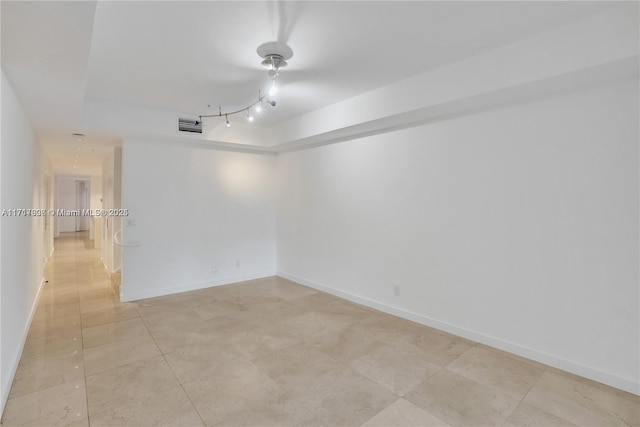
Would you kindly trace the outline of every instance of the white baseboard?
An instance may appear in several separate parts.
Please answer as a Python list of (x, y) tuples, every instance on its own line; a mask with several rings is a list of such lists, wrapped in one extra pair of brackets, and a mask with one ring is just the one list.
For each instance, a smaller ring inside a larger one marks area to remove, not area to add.
[(569, 360), (498, 338), (435, 319), (384, 303), (376, 301), (326, 286), (298, 276), (281, 271), (278, 271), (277, 275), (309, 287), (332, 294), (341, 298), (363, 305), (409, 320), (437, 329), (523, 357), (565, 371), (587, 378), (636, 395), (640, 395), (640, 383), (638, 379), (624, 378)]
[(46, 281), (45, 277), (42, 277), (35, 300), (30, 311), (28, 320), (23, 331), (23, 335), (20, 346), (12, 362), (10, 375), (3, 377), (2, 388), (2, 400), (0, 403), (0, 417), (4, 410), (13, 381), (21, 358), (33, 318), (38, 305), (42, 289)]
[(265, 272), (257, 273), (245, 275), (222, 278), (218, 280), (186, 284), (181, 284), (173, 286), (160, 288), (148, 289), (141, 291), (126, 291), (125, 277), (123, 275), (123, 281), (121, 285), (121, 302), (127, 302), (173, 294), (226, 285), (241, 282), (269, 277), (277, 275), (275, 271), (267, 271)]

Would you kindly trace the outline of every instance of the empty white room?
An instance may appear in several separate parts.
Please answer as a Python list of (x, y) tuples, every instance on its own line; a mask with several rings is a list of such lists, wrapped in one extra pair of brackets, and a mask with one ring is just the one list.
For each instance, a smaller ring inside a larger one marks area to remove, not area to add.
[(639, 227), (640, 57), (639, 2), (633, 1), (1, 1), (0, 274), (0, 405), (3, 426), (535, 426), (640, 426), (640, 296)]

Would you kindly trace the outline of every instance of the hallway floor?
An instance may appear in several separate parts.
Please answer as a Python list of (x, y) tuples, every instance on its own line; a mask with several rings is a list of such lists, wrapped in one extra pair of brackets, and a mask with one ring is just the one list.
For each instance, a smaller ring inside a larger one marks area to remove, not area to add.
[(398, 318), (275, 277), (124, 304), (113, 293), (96, 249), (86, 248), (83, 233), (57, 238), (55, 255), (47, 267), (47, 278), (4, 414), (3, 425), (143, 426), (254, 425), (406, 426), (427, 425), (640, 425), (640, 399), (636, 396)]

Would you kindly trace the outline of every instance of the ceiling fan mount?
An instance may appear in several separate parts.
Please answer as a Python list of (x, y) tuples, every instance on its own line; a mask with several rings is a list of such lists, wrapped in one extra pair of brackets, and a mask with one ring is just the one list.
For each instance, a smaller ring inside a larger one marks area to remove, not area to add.
[(263, 58), (262, 65), (267, 69), (277, 71), (279, 69), (287, 66), (287, 60), (293, 56), (293, 51), (288, 45), (282, 42), (273, 41), (264, 43), (257, 48), (257, 52), (260, 57)]

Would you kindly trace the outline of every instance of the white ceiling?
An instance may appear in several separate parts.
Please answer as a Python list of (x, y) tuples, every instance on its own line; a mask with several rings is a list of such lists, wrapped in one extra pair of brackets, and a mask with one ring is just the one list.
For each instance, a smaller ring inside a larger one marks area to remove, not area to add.
[(78, 146), (70, 133), (82, 132), (88, 135), (81, 148), (80, 164), (83, 174), (99, 172), (99, 162), (124, 135), (81, 127), (84, 102), (106, 101), (194, 115), (216, 112), (218, 107), (229, 108), (243, 107), (257, 98), (257, 91), (266, 87), (266, 71), (262, 68), (255, 48), (266, 41), (279, 40), (288, 43), (295, 53), (288, 66), (282, 72), (278, 106), (255, 126), (267, 126), (478, 54), (488, 50), (568, 23), (611, 6), (610, 2), (402, 2), (398, 1), (284, 2), (153, 1), (133, 2), (20, 2), (2, 1), (2, 66), (25, 106), (58, 172), (70, 172)]

